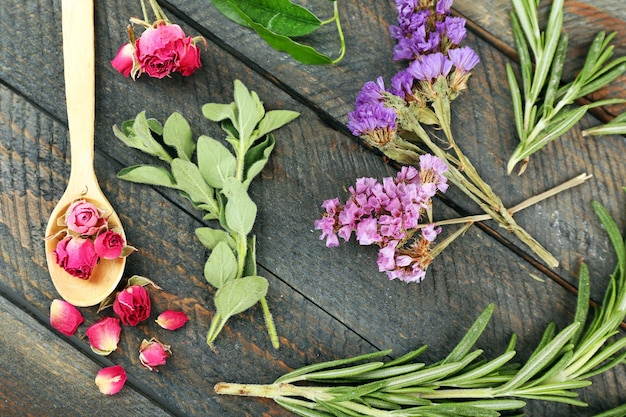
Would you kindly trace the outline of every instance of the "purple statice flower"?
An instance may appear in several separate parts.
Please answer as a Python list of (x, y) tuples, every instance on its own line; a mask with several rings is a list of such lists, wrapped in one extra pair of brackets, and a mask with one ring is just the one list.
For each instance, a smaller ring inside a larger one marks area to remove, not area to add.
[(408, 73), (410, 74), (418, 80), (431, 82), (435, 80), (440, 76), (447, 77), (447, 76), (452, 68), (452, 62), (441, 52), (421, 56), (421, 60), (416, 60), (411, 63), (407, 69)]
[(465, 39), (466, 35), (466, 30), (465, 25), (466, 21), (465, 18), (448, 16), (443, 22), (445, 27), (445, 35), (449, 40), (452, 45), (457, 46)]
[(450, 60), (458, 72), (465, 74), (472, 70), (479, 62), (480, 60), (476, 52), (469, 46), (453, 49), (448, 50), (448, 55)]
[(384, 101), (384, 96), (385, 88), (384, 84), (383, 77), (378, 77), (376, 82), (370, 81), (366, 82), (363, 86), (356, 99), (355, 106), (358, 107), (365, 104), (376, 104), (380, 103)]
[(396, 112), (392, 109), (386, 107), (381, 103), (374, 104), (368, 103), (356, 107), (353, 111), (348, 114), (348, 121), (347, 125), (351, 132), (356, 136), (367, 136), (374, 142), (380, 144), (384, 144), (391, 140), (396, 130)]
[(405, 99), (413, 94), (412, 87), (413, 89), (413, 83), (415, 79), (409, 72), (405, 70), (401, 70), (393, 76), (391, 80), (391, 84), (390, 93), (401, 98)]
[(450, 13), (453, 0), (438, 0), (435, 9), (436, 13), (440, 15), (446, 15)]

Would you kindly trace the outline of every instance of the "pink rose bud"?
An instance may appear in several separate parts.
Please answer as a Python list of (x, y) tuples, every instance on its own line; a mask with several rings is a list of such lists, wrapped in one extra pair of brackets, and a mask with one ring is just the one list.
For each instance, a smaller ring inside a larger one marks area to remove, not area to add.
[[(191, 37), (187, 37), (182, 29), (177, 24), (162, 24), (154, 28), (147, 28), (135, 42), (136, 52), (136, 56), (140, 66), (140, 71), (147, 73), (150, 77), (163, 78), (176, 71), (181, 70), (181, 60), (183, 60), (184, 75), (188, 75), (194, 72), (199, 66), (199, 52), (195, 46), (191, 49), (192, 41)], [(190, 55), (186, 56), (188, 52)]]
[(121, 327), (118, 319), (114, 317), (105, 317), (91, 326), (85, 331), (89, 341), (91, 349), (97, 354), (105, 356), (116, 350), (120, 339)]
[(66, 223), (69, 229), (80, 235), (92, 236), (107, 226), (107, 220), (101, 216), (97, 208), (92, 204), (85, 201), (87, 200), (79, 200), (70, 205), (66, 213)]
[(113, 366), (101, 369), (96, 375), (95, 382), (102, 394), (109, 395), (113, 395), (118, 393), (124, 385), (127, 379), (125, 370), (119, 365)]
[(184, 326), (188, 320), (187, 316), (184, 312), (180, 311), (166, 310), (159, 315), (156, 320), (156, 323), (163, 328), (167, 330), (175, 330), (180, 328)]
[[(130, 43), (126, 43), (119, 49), (114, 59), (111, 61), (111, 65), (119, 72), (125, 76), (128, 77), (134, 72), (138, 70), (133, 71), (137, 63), (135, 55), (135, 47)], [(133, 74), (134, 79), (135, 74)]]
[(118, 293), (113, 304), (113, 310), (120, 318), (124, 325), (135, 326), (139, 323), (145, 320), (150, 316), (151, 308), (151, 301), (147, 291), (142, 285), (132, 285)]
[(50, 308), (50, 324), (58, 331), (68, 336), (72, 336), (80, 325), (84, 320), (82, 315), (76, 307), (69, 303), (63, 300), (56, 299), (52, 301)]
[(98, 255), (96, 254), (94, 244), (92, 240), (68, 235), (58, 243), (53, 253), (58, 265), (71, 275), (83, 279), (88, 279), (90, 276), (99, 259)]
[(111, 230), (106, 231), (106, 232), (99, 234), (96, 238), (94, 243), (96, 254), (102, 258), (107, 259), (114, 259), (120, 256), (125, 245), (124, 238), (118, 233)]
[(184, 40), (187, 45), (184, 55), (180, 58), (179, 65), (179, 69), (180, 73), (184, 76), (188, 76), (193, 74), (196, 70), (202, 66), (200, 59), (200, 50), (190, 37), (189, 37)]
[(147, 368), (152, 371), (159, 372), (156, 368), (158, 366), (165, 365), (167, 359), (171, 354), (170, 346), (163, 344), (153, 337), (152, 339), (148, 341), (144, 339), (140, 345), (139, 354), (140, 362)]

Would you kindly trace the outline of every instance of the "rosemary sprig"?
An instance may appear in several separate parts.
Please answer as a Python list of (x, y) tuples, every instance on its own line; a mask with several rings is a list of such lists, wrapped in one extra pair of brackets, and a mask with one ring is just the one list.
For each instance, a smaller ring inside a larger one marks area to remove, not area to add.
[[(606, 371), (626, 360), (626, 338), (614, 338), (626, 314), (626, 246), (616, 224), (603, 206), (594, 201), (593, 208), (606, 230), (617, 255), (617, 265), (610, 279), (602, 306), (596, 309), (593, 319), (586, 327), (589, 302), (589, 272), (583, 263), (580, 272), (580, 287), (576, 314), (573, 322), (559, 333), (553, 323), (548, 325), (540, 342), (524, 365), (510, 364), (515, 356), (516, 335), (512, 336), (510, 343), (501, 355), (491, 360), (481, 359), (483, 351), (473, 347), (485, 329), (495, 308), (491, 304), (481, 313), (457, 346), (445, 359), (429, 365), (415, 360), (426, 348), (422, 347), (390, 362), (384, 363), (378, 359), (390, 353), (386, 351), (308, 366), (288, 373), (269, 385), (218, 383), (214, 389), (219, 394), (253, 396), (271, 398), (283, 407), (299, 415), (308, 417), (357, 416), (499, 416), (501, 411), (522, 409), (528, 399), (558, 402), (579, 406), (586, 406), (574, 390), (591, 385), (590, 377)], [(603, 414), (607, 416), (618, 415), (622, 407)], [(303, 381), (307, 385), (296, 385)]]
[(520, 61), (520, 68), (522, 84), (520, 88), (511, 65), (507, 64), (507, 77), (511, 91), (516, 127), (520, 142), (509, 159), (507, 170), (509, 175), (518, 163), (522, 163), (519, 174), (524, 172), (530, 156), (572, 128), (586, 113), (590, 108), (625, 102), (620, 99), (603, 100), (577, 107), (571, 105), (578, 99), (586, 96), (604, 87), (626, 72), (626, 56), (611, 60), (614, 48), (610, 43), (616, 33), (607, 34), (603, 31), (597, 34), (589, 49), (584, 66), (572, 82), (562, 85), (562, 74), (568, 46), (568, 36), (563, 31), (563, 8), (564, 0), (553, 0), (545, 31), (541, 31), (537, 12), (539, 0), (513, 0), (514, 11), (511, 15), (512, 30)]

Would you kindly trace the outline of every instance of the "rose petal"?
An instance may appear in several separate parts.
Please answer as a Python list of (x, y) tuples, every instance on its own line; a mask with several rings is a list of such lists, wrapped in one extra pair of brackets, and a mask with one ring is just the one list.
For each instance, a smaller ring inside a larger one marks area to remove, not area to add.
[(52, 301), (50, 308), (50, 324), (58, 331), (68, 336), (73, 336), (79, 326), (84, 320), (82, 315), (76, 307), (69, 303), (63, 300), (56, 299)]
[(96, 375), (95, 382), (102, 394), (109, 395), (113, 395), (119, 392), (125, 384), (127, 378), (125, 370), (119, 365), (113, 366), (101, 369)]
[(188, 320), (187, 316), (183, 311), (166, 310), (159, 315), (156, 320), (156, 323), (163, 328), (167, 330), (175, 330), (180, 328), (184, 326)]
[(99, 355), (106, 356), (116, 350), (120, 339), (121, 327), (119, 319), (112, 317), (105, 317), (88, 328), (86, 334), (89, 339), (90, 346), (93, 351)]

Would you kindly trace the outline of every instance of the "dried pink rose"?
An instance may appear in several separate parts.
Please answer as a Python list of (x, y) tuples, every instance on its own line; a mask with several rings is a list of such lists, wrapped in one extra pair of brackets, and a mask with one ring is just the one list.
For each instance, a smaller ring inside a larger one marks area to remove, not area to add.
[(186, 36), (181, 27), (175, 24), (160, 24), (155, 27), (150, 27), (145, 30), (135, 43), (137, 61), (139, 62), (141, 72), (146, 72), (150, 77), (161, 78), (168, 76), (173, 72), (178, 71), (184, 72), (183, 75), (190, 75), (201, 66), (199, 58), (199, 51), (191, 37)]
[(124, 238), (118, 233), (112, 230), (107, 230), (107, 231), (98, 235), (94, 242), (95, 251), (98, 256), (105, 259), (114, 259), (120, 256), (125, 245)]
[(95, 251), (94, 242), (91, 240), (69, 235), (59, 241), (53, 253), (58, 265), (71, 275), (83, 279), (88, 279), (97, 263), (99, 258)]
[(155, 338), (153, 338), (148, 341), (144, 339), (141, 344), (139, 350), (139, 358), (141, 363), (147, 368), (152, 371), (159, 372), (156, 368), (158, 366), (165, 365), (167, 359), (171, 354), (170, 346), (161, 343)]
[(78, 200), (70, 205), (66, 213), (66, 224), (70, 230), (80, 235), (90, 236), (94, 235), (107, 226), (107, 220), (101, 216), (97, 208), (92, 204), (84, 200)]
[(105, 356), (116, 350), (120, 339), (121, 327), (118, 319), (114, 317), (106, 317), (92, 325), (85, 331), (89, 341), (91, 349), (97, 354)]
[(63, 300), (57, 299), (52, 301), (50, 308), (50, 324), (58, 331), (68, 336), (72, 336), (80, 325), (84, 320), (82, 315), (78, 309), (73, 305)]
[(175, 330), (180, 328), (184, 326), (188, 320), (187, 316), (183, 311), (166, 310), (159, 315), (156, 320), (156, 323), (163, 328), (167, 330)]
[(134, 45), (129, 42), (123, 45), (118, 51), (115, 57), (111, 62), (111, 65), (122, 74), (127, 77), (131, 76), (131, 73), (134, 79), (136, 74), (139, 70), (138, 64), (136, 60), (135, 51)]
[(151, 308), (151, 301), (147, 290), (142, 285), (132, 285), (119, 292), (116, 296), (113, 306), (113, 310), (120, 318), (124, 325), (135, 326), (139, 323), (145, 320), (150, 316)]
[(126, 373), (122, 366), (116, 364), (115, 366), (107, 367), (100, 370), (96, 375), (95, 382), (102, 394), (109, 395), (113, 395), (118, 393), (124, 385), (127, 379)]

